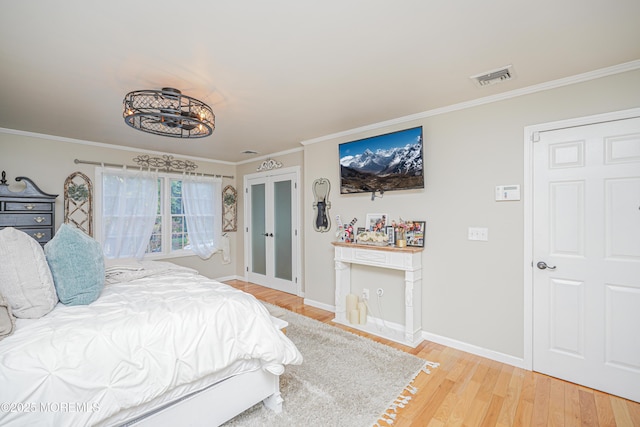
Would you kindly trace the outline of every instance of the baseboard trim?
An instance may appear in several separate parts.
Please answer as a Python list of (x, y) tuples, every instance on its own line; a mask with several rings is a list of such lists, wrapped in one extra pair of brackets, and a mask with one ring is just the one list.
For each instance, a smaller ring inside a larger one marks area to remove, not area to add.
[(244, 279), (244, 277), (242, 276), (236, 275), (233, 275), (229, 276), (225, 276), (213, 279), (221, 282), (223, 282), (233, 280), (239, 280), (243, 281)]
[[(429, 341), (492, 360), (519, 368), (526, 369), (524, 359), (481, 347), (471, 344), (428, 332), (422, 331), (421, 339)], [(404, 326), (396, 323), (383, 320), (369, 315), (367, 318), (367, 325), (357, 325), (345, 324), (347, 326), (377, 335), (401, 343), (403, 339), (398, 337), (404, 332)], [(333, 312), (335, 313), (335, 306), (305, 298), (303, 301), (305, 305)]]
[(335, 306), (331, 305), (330, 305), (316, 301), (310, 299), (304, 298), (303, 303), (306, 305), (336, 313), (335, 312)]
[(428, 332), (422, 331), (422, 338), (429, 341), (459, 350), (496, 361), (526, 370), (524, 360), (525, 359), (516, 357), (460, 341)]
[(382, 319), (368, 315), (366, 324), (353, 324), (347, 321), (345, 322), (333, 319), (333, 322), (383, 338), (405, 345), (416, 348), (415, 347), (421, 342), (416, 339), (415, 343), (406, 342), (405, 329), (404, 325), (392, 322), (386, 321)]

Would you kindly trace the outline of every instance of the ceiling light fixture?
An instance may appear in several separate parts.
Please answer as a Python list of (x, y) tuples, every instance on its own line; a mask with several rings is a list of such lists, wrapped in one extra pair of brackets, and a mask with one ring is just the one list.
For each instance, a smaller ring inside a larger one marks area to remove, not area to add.
[(215, 128), (215, 117), (210, 107), (202, 101), (182, 94), (180, 90), (172, 88), (164, 88), (160, 90), (141, 90), (129, 92), (123, 100), (123, 117), (126, 124), (141, 131), (164, 136), (180, 138), (198, 138), (210, 136)]

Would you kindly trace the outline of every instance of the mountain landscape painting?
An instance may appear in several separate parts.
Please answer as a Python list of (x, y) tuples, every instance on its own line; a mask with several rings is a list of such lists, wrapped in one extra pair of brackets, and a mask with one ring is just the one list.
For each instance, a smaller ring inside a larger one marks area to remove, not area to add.
[(346, 143), (340, 144), (339, 149), (341, 184), (340, 190), (341, 194), (381, 191), (424, 188), (422, 126)]

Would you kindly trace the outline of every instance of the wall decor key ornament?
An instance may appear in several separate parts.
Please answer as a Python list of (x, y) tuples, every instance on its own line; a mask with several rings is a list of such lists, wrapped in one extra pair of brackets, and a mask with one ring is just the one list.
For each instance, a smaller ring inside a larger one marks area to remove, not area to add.
[(330, 181), (325, 178), (319, 178), (314, 181), (312, 187), (315, 199), (313, 205), (315, 212), (314, 225), (314, 231), (325, 232), (329, 231), (331, 224), (330, 219), (328, 214), (328, 210), (331, 206), (331, 202), (328, 201), (328, 199), (330, 188)]

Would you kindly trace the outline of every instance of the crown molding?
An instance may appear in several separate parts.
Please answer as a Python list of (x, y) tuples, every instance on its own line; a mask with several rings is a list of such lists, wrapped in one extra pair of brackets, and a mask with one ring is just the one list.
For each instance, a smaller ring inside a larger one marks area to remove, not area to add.
[(115, 150), (160, 155), (168, 154), (185, 159), (202, 162), (230, 165), (234, 165), (237, 163), (185, 155), (164, 151), (158, 151), (111, 144), (101, 143), (92, 141), (82, 140), (65, 137), (18, 130), (0, 127), (0, 133), (11, 134), (61, 142), (77, 144), (91, 146)]
[(358, 134), (368, 131), (405, 123), (452, 112), (466, 109), (514, 98), (539, 92), (571, 85), (613, 75), (635, 70), (640, 69), (640, 60), (633, 61), (580, 74), (543, 83), (477, 99), (401, 117), (360, 127), (307, 140), (301, 141), (300, 144), (304, 146), (335, 139)]
[(276, 156), (280, 156), (294, 153), (298, 152), (303, 151), (304, 147), (300, 147), (291, 149), (260, 156), (245, 160), (234, 163), (236, 165), (241, 165), (255, 162), (263, 160), (267, 160)]

